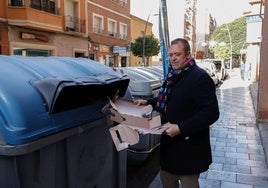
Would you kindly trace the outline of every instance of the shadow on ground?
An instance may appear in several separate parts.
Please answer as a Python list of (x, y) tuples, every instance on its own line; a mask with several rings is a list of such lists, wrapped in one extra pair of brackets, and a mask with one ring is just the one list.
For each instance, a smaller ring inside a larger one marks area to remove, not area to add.
[(142, 164), (136, 165), (128, 165), (127, 168), (127, 180), (126, 185), (127, 183), (127, 188), (148, 188), (151, 183), (154, 179), (155, 177), (158, 173), (160, 169), (159, 164), (159, 148), (156, 148), (153, 152)]

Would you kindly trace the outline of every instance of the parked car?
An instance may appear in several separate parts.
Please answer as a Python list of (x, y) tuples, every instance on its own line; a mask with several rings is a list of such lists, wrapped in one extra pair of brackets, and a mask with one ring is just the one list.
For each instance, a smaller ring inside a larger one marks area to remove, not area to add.
[(216, 67), (216, 71), (220, 80), (225, 80), (228, 76), (227, 67), (225, 61), (224, 63), (224, 59), (205, 59), (202, 61), (210, 62), (214, 63)]
[(197, 62), (197, 65), (203, 69), (207, 71), (207, 72), (211, 77), (213, 80), (216, 86), (217, 85), (220, 83), (220, 80), (218, 76), (215, 64), (209, 61), (200, 61), (202, 62)]

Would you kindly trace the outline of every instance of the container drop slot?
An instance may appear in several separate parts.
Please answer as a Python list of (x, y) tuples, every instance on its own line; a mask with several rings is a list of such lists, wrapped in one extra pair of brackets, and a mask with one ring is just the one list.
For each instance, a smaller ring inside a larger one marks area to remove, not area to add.
[(109, 83), (110, 84), (104, 83), (100, 83), (94, 79), (90, 82), (88, 79), (84, 82), (79, 79), (79, 81), (62, 79), (51, 78), (49, 79), (44, 79), (37, 81), (31, 83), (38, 91), (41, 95), (45, 103), (46, 109), (48, 113), (53, 114), (82, 107), (88, 105), (92, 105), (108, 99), (108, 98), (112, 98), (116, 95), (119, 95), (121, 98), (125, 94), (129, 81), (129, 79), (122, 80)]

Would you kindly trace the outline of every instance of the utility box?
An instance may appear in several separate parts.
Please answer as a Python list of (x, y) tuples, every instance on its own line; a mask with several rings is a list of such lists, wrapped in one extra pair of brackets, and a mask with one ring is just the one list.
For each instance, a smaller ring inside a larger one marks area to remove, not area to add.
[(124, 95), (129, 83), (129, 79), (115, 72), (110, 68), (97, 62), (83, 58), (59, 57), (34, 57), (12, 56), (0, 56), (0, 164), (0, 187), (17, 188), (44, 188), (109, 187), (125, 187), (126, 171), (126, 150), (118, 153), (114, 148), (112, 139), (109, 133), (109, 129), (112, 125), (106, 120), (106, 115), (102, 113), (102, 108), (109, 102), (108, 98)]

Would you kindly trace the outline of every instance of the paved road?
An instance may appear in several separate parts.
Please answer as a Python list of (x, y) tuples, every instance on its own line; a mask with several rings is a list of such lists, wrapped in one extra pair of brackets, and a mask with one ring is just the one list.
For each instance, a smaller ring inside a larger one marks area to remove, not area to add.
[[(256, 119), (251, 96), (249, 89), (249, 82), (246, 82), (240, 79), (239, 69), (235, 69), (230, 73), (231, 77), (227, 80), (217, 89), (217, 93), (220, 109), (220, 118), (211, 128), (211, 143), (213, 154), (213, 162), (207, 172), (201, 174), (200, 181), (201, 188), (268, 188), (268, 172), (263, 147), (260, 138), (259, 130), (256, 126)], [(128, 173), (127, 188), (135, 187), (142, 188), (162, 188), (157, 171), (159, 167), (157, 160), (158, 154), (156, 151), (146, 163), (139, 167), (135, 168), (136, 171), (130, 170), (133, 173)], [(154, 175), (155, 173), (156, 175), (152, 182), (149, 177)]]

